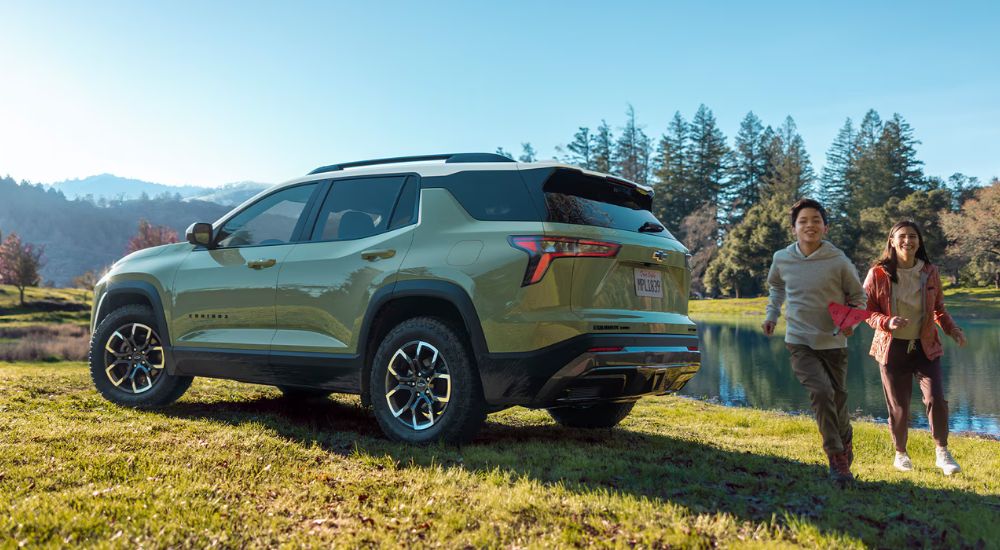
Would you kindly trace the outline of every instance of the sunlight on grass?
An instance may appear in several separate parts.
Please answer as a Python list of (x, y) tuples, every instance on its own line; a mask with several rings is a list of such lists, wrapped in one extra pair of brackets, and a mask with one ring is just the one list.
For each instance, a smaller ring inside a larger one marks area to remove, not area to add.
[(992, 473), (1000, 467), (1000, 442), (954, 435), (952, 448), (967, 470), (948, 479), (933, 468), (932, 444), (926, 432), (913, 433), (911, 448), (917, 471), (905, 476), (890, 468), (891, 448), (885, 426), (860, 422), (856, 426), (858, 484), (844, 491), (829, 484), (812, 420), (773, 412), (728, 408), (676, 397), (644, 399), (618, 430), (572, 430), (555, 426), (544, 412), (511, 409), (492, 416), (477, 441), (464, 447), (412, 447), (391, 443), (380, 435), (373, 417), (354, 397), (339, 396), (315, 403), (288, 402), (273, 388), (199, 378), (181, 401), (161, 411), (137, 411), (114, 406), (97, 396), (82, 363), (0, 365), (0, 537), (15, 545), (220, 546), (252, 547), (393, 545), (462, 547), (563, 546), (711, 546), (904, 547), (925, 543), (948, 546), (975, 545), (1000, 538), (995, 520), (1000, 484)]

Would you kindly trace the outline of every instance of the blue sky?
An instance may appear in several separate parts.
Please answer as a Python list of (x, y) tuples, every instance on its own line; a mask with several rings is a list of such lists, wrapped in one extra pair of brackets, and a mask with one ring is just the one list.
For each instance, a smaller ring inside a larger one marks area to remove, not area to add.
[(1000, 175), (1000, 42), (996, 38), (1000, 9), (989, 2), (720, 3), (716, 2), (188, 2), (19, 2), (0, 0), (0, 174), (46, 183), (107, 172), (160, 183), (214, 185), (243, 180), (279, 182), (336, 161), (436, 152), (509, 150), (519, 154), (521, 142), (528, 141), (547, 159), (581, 126), (622, 125), (628, 103), (649, 135), (657, 139), (676, 110), (689, 120), (701, 102), (711, 108), (730, 141), (744, 115), (752, 109), (766, 124), (779, 125), (786, 115), (794, 116), (818, 172), (834, 136), (848, 115), (857, 122), (872, 107), (886, 118), (899, 111), (914, 127), (927, 174), (946, 176), (958, 171), (985, 180)]

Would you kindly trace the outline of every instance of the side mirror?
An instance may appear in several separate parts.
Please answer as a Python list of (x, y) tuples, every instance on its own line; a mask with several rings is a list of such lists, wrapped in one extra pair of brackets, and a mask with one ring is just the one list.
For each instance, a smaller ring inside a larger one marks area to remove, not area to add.
[(209, 223), (201, 222), (197, 222), (190, 225), (186, 231), (186, 237), (188, 242), (192, 244), (209, 247), (212, 241), (212, 225)]

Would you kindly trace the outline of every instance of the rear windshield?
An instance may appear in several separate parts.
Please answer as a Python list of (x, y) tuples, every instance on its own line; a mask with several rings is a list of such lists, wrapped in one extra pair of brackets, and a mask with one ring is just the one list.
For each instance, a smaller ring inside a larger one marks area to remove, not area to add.
[(549, 222), (596, 226), (638, 232), (645, 226), (648, 234), (673, 238), (665, 228), (661, 231), (650, 230), (652, 226), (664, 226), (651, 212), (651, 196), (631, 186), (612, 183), (605, 179), (568, 170), (556, 170), (545, 183), (543, 187)]

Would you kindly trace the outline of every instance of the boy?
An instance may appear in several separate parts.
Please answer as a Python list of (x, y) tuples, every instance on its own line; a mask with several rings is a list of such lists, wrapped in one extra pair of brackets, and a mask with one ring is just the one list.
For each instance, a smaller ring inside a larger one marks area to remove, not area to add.
[(853, 460), (852, 433), (846, 401), (847, 346), (846, 339), (854, 331), (849, 327), (835, 334), (835, 327), (827, 308), (830, 301), (864, 307), (866, 297), (856, 269), (843, 252), (824, 239), (829, 229), (826, 211), (818, 201), (802, 198), (791, 208), (791, 220), (796, 242), (774, 254), (768, 277), (769, 297), (763, 329), (766, 335), (772, 335), (783, 304), (787, 298), (785, 343), (791, 355), (791, 366), (800, 383), (808, 390), (825, 451), (829, 459), (831, 479), (841, 483), (853, 480), (849, 465)]

